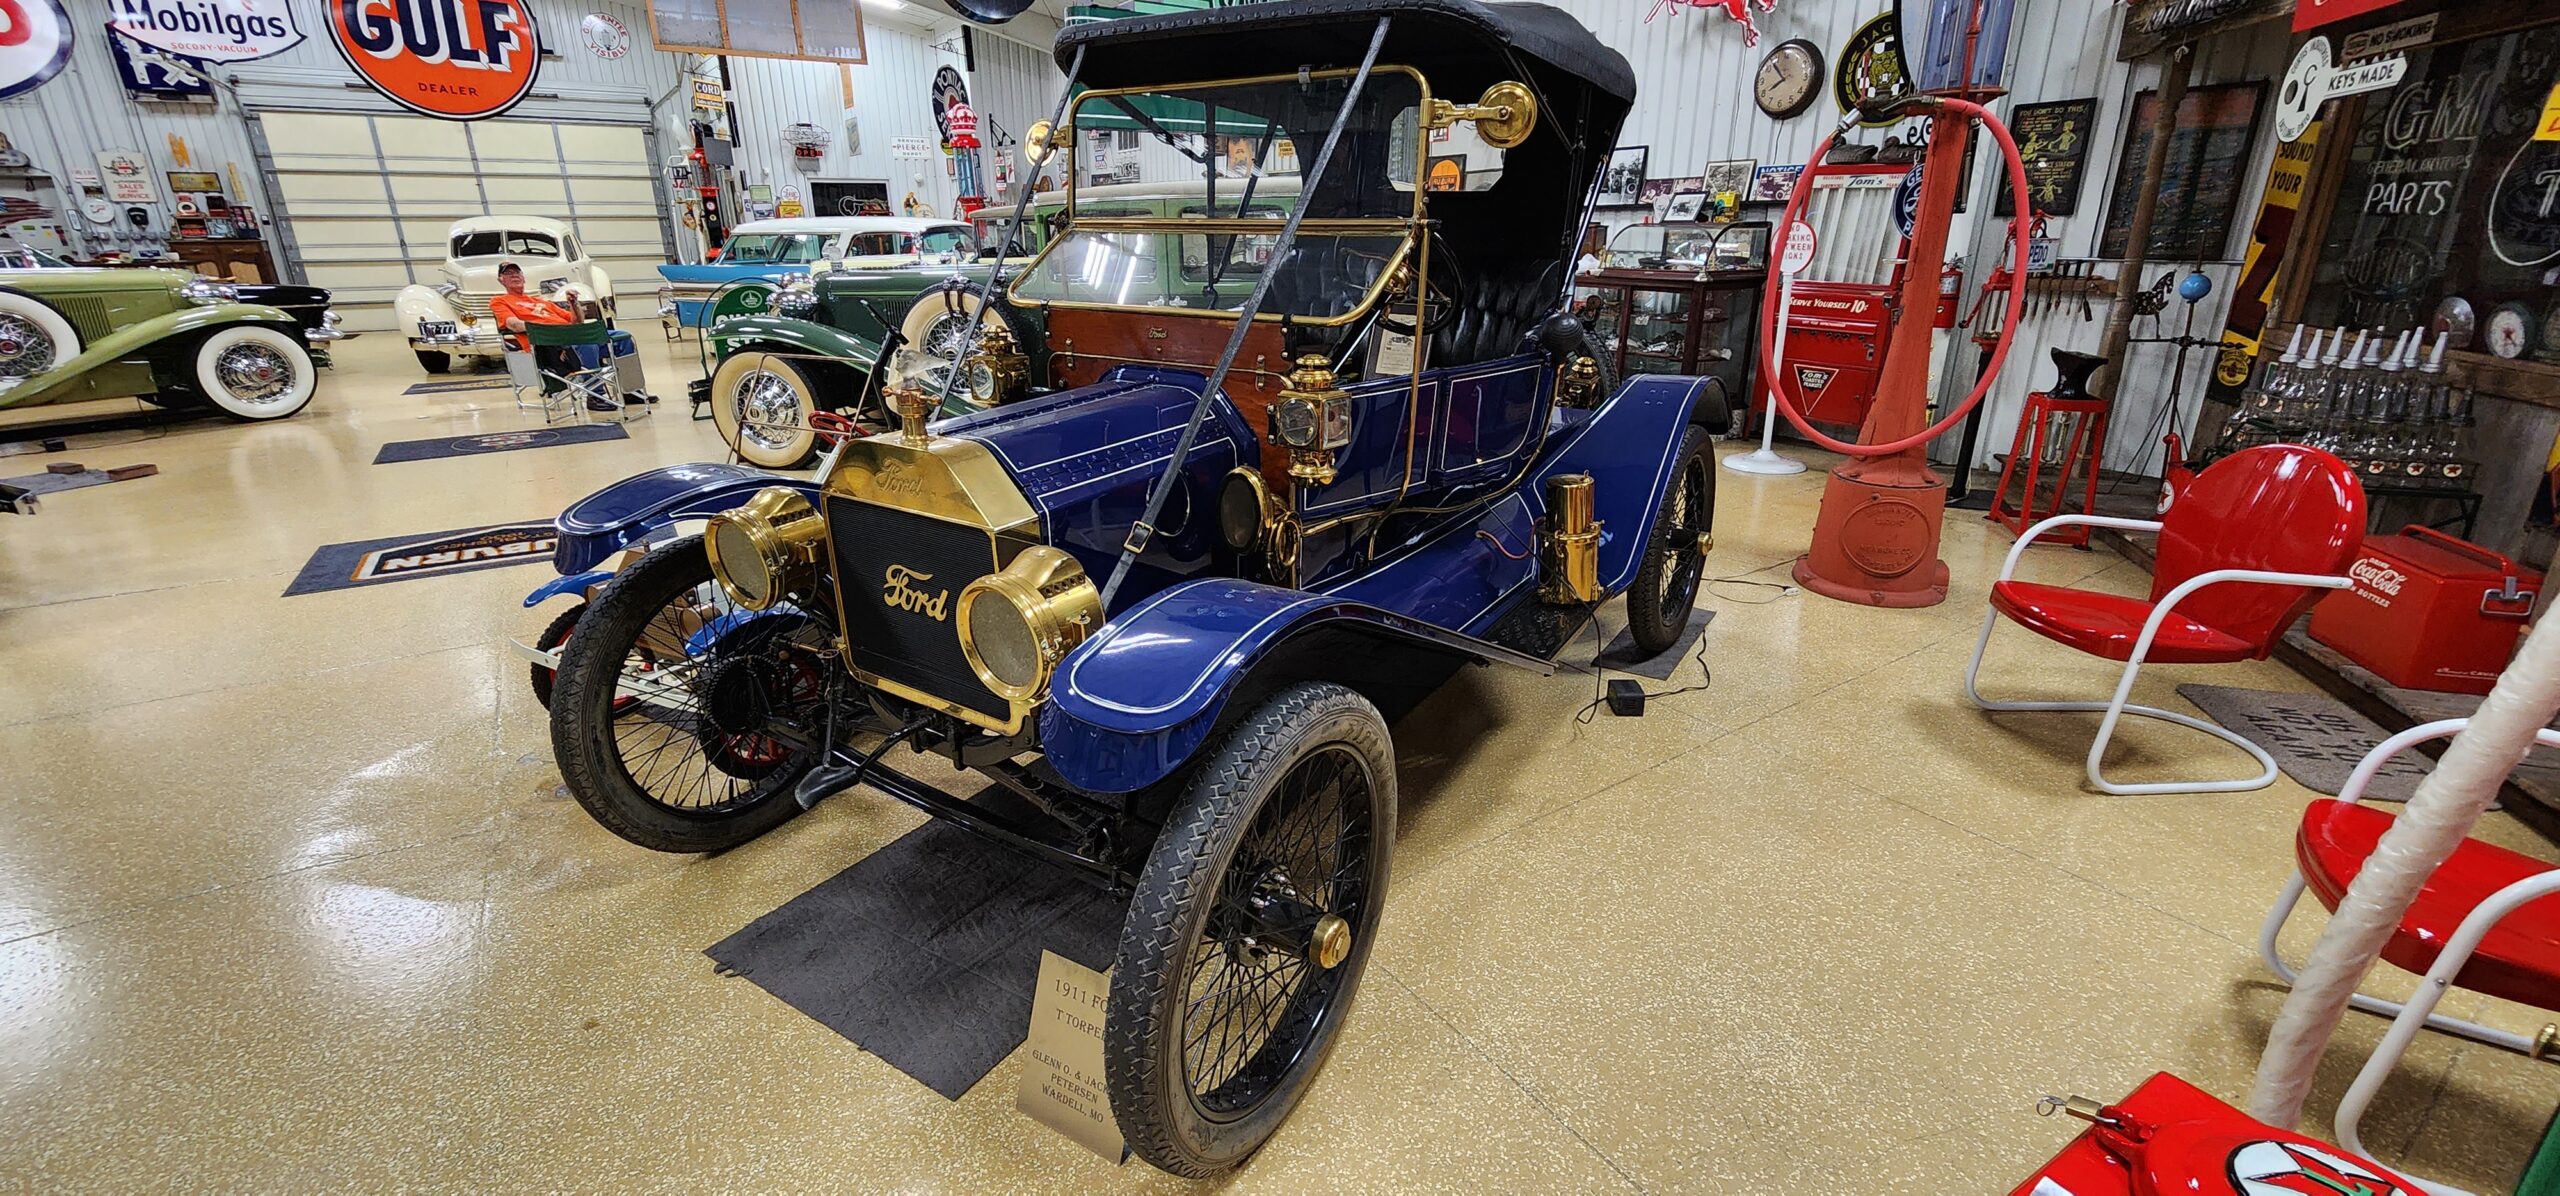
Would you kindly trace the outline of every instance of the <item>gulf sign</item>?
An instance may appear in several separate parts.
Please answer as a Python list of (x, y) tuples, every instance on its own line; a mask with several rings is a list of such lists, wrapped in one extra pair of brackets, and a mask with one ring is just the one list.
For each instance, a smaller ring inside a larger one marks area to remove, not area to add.
[(466, 121), (498, 116), (530, 93), (540, 61), (540, 38), (529, 0), (323, 0), (331, 39), (356, 74), (377, 91), (404, 107), (427, 116)]

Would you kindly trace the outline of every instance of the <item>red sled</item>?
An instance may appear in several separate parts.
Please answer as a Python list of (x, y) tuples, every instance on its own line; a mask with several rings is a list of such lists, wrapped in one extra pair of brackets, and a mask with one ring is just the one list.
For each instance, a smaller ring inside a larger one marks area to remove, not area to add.
[(2093, 1123), (2041, 1169), (2013, 1189), (2012, 1196), (2281, 1196), (2292, 1194), (2362, 1193), (2366, 1196), (2418, 1196), (2423, 1190), (2376, 1164), (2331, 1145), (2261, 1123), (2174, 1076), (2158, 1072), (2118, 1104), (2083, 1110), (2077, 1098), (2063, 1108)]

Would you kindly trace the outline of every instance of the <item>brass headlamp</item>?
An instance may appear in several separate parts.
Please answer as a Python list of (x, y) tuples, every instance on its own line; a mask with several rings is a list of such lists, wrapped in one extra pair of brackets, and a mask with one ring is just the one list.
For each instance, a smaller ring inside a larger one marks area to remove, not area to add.
[(786, 487), (771, 487), (757, 492), (744, 505), (710, 517), (703, 541), (715, 579), (733, 602), (750, 611), (767, 610), (795, 588), (805, 587), (814, 579), (826, 529), (825, 523), (805, 496)]
[(1004, 568), (970, 583), (959, 593), (956, 620), (962, 652), (986, 687), (1016, 704), (1037, 703), (1045, 694), (1055, 665), (1104, 622), (1098, 589), (1073, 555), (1052, 546), (1038, 545), (1024, 549)]
[(1586, 409), (1595, 406), (1598, 400), (1600, 376), (1596, 360), (1587, 354), (1578, 354), (1560, 370), (1557, 386), (1557, 401), (1568, 408)]
[(1287, 448), (1290, 457), (1289, 476), (1307, 485), (1327, 485), (1336, 478), (1335, 452), (1350, 443), (1352, 432), (1352, 399), (1339, 385), (1326, 357), (1316, 352), (1301, 356), (1269, 411), (1270, 432), (1274, 441)]

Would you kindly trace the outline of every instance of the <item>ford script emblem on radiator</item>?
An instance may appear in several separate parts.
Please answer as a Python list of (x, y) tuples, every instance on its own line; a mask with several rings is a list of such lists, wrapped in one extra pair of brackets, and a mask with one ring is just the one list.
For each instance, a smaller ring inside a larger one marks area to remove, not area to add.
[(932, 574), (918, 572), (906, 566), (893, 564), (886, 570), (882, 595), (884, 603), (894, 609), (925, 614), (938, 622), (947, 619), (948, 588), (929, 592), (912, 584), (932, 581)]

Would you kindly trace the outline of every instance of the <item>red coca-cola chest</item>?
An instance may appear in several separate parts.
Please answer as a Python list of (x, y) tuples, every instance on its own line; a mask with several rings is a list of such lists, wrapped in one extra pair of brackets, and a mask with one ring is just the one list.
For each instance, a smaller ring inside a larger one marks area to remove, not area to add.
[(2348, 570), (2354, 586), (2325, 598), (2314, 608), (2309, 634), (2395, 685), (2415, 689), (2486, 694), (2507, 664), (2542, 582), (2541, 575), (2498, 553), (2438, 531), (2413, 525), (2394, 536), (2367, 538), (2361, 557)]

